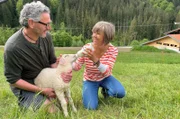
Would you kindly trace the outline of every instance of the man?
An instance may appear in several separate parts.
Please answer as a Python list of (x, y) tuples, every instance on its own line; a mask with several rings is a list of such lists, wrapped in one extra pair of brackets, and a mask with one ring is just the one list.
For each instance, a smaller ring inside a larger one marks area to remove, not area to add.
[[(5, 47), (4, 56), (5, 75), (7, 80), (10, 84), (12, 91), (18, 99), (18, 103), (20, 107), (27, 108), (32, 106), (34, 110), (38, 109), (43, 105), (49, 105), (51, 102), (50, 98), (55, 98), (56, 96), (54, 90), (50, 88), (41, 88), (34, 85), (34, 79), (40, 72), (43, 68), (50, 67), (54, 68), (57, 67), (58, 62), (55, 56), (54, 52), (54, 48), (51, 36), (48, 31), (51, 29), (51, 25), (50, 12), (49, 8), (39, 1), (37, 2), (33, 2), (25, 4), (22, 9), (20, 15), (19, 21), (23, 28), (22, 28), (11, 36), (6, 43)], [(64, 82), (69, 82), (72, 77), (72, 72), (65, 74), (61, 74), (62, 78), (63, 78)], [(48, 107), (48, 112), (52, 113), (56, 111), (53, 104)], [(41, 93), (38, 96), (37, 93)]]

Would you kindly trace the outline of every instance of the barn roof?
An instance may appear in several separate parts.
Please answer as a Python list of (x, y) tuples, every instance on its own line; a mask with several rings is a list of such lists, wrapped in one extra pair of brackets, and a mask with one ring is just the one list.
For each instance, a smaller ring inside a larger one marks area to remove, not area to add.
[(169, 31), (164, 33), (165, 35), (174, 34), (180, 34), (180, 28), (176, 28), (178, 29), (175, 29), (171, 31)]
[(164, 38), (169, 37), (179, 43), (180, 43), (180, 34), (171, 34), (164, 36), (150, 41), (149, 41), (142, 44), (143, 45), (157, 41), (158, 41)]

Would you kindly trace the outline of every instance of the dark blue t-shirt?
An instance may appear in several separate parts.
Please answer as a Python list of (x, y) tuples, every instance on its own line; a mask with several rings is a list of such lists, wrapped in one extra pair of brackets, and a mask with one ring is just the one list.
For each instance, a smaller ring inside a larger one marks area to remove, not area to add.
[(48, 32), (45, 38), (41, 38), (40, 36), (37, 42), (38, 43), (31, 43), (25, 39), (25, 38), (22, 32), (22, 29), (21, 29), (18, 31), (9, 38), (5, 45), (4, 54), (4, 73), (8, 82), (12, 84), (16, 82), (17, 80), (22, 79), (30, 83), (34, 84), (34, 79), (40, 72), (43, 68), (50, 67), (50, 65), (56, 62), (56, 59), (54, 51), (54, 47), (52, 41), (51, 35)]

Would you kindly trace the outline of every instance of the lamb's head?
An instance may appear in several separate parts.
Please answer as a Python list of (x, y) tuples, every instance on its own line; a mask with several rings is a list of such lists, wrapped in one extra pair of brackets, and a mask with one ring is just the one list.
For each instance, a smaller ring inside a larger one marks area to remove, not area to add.
[(77, 55), (75, 54), (63, 54), (60, 59), (59, 61), (60, 65), (65, 65), (70, 64), (76, 60), (77, 59)]
[(63, 54), (59, 60), (59, 63), (57, 68), (62, 71), (65, 72), (66, 72), (72, 69), (72, 64), (77, 58), (76, 54)]

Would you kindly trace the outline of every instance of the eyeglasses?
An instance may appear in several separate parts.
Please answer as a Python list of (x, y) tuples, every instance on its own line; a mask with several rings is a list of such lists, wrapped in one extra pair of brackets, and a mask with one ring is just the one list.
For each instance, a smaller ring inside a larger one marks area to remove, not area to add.
[(49, 23), (45, 23), (40, 21), (36, 22), (46, 26), (46, 28), (50, 26), (51, 26), (51, 22)]

